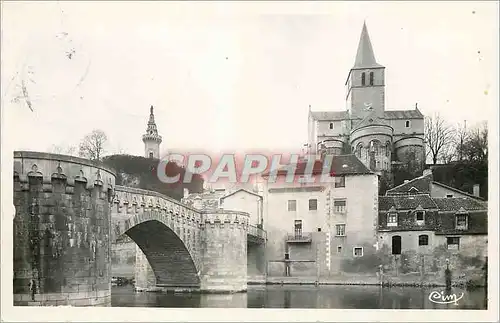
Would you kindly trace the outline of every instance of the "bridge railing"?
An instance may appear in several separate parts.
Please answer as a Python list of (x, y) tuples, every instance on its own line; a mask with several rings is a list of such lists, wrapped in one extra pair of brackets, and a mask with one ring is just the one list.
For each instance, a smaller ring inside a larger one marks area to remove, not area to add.
[(248, 225), (248, 234), (261, 239), (265, 240), (267, 239), (267, 235), (266, 231), (259, 227), (254, 225)]

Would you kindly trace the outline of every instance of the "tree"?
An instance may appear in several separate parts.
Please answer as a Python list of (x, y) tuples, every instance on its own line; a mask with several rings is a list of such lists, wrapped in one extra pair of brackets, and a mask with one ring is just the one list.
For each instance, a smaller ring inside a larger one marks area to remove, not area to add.
[(437, 161), (442, 157), (443, 153), (448, 152), (450, 145), (452, 145), (454, 137), (454, 129), (447, 124), (444, 119), (442, 119), (438, 113), (432, 117), (426, 118), (425, 123), (425, 145), (429, 148), (427, 151), (431, 156), (433, 164), (437, 164)]
[(464, 156), (464, 145), (467, 141), (468, 133), (466, 125), (466, 121), (465, 120), (463, 125), (458, 125), (455, 131), (455, 139), (456, 151), (457, 159), (458, 161), (462, 161)]
[(488, 123), (484, 122), (479, 125), (468, 132), (466, 139), (463, 146), (462, 153), (464, 158), (470, 162), (480, 162), (478, 163), (487, 162), (488, 158), (488, 131), (487, 124)]
[(91, 160), (95, 160), (100, 161), (105, 153), (105, 146), (107, 141), (107, 137), (105, 133), (101, 130), (93, 130), (91, 133), (86, 135), (82, 140), (80, 144), (79, 151), (79, 155), (82, 157), (87, 158)]

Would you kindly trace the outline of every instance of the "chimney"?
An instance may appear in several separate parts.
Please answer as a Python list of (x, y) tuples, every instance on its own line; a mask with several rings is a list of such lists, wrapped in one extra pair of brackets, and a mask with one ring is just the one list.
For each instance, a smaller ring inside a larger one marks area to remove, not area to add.
[(185, 188), (184, 187), (183, 194), (183, 198), (187, 198), (189, 195), (189, 189)]
[(473, 187), (473, 195), (477, 197), (481, 196), (480, 195), (480, 185), (478, 184), (474, 184)]

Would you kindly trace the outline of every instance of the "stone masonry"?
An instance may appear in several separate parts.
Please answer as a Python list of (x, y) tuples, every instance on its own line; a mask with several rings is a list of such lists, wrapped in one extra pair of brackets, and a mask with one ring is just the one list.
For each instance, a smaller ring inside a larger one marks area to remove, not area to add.
[(30, 152), (14, 152), (14, 203), (16, 211), (13, 225), (14, 247), (14, 272), (13, 285), (15, 305), (102, 305), (106, 306), (110, 304), (111, 272), (110, 259), (110, 205), (115, 179), (114, 173), (110, 170), (86, 160), (67, 156)]
[(81, 158), (35, 152), (14, 152), (14, 203), (16, 210), (14, 222), (14, 305), (38, 305), (109, 306), (111, 293), (111, 243), (127, 234), (137, 245), (135, 272), (137, 288), (145, 290), (166, 289), (208, 292), (238, 292), (247, 290), (247, 236), (250, 216), (246, 212), (222, 210), (199, 211), (168, 197), (155, 192), (115, 185), (115, 172), (98, 164)]

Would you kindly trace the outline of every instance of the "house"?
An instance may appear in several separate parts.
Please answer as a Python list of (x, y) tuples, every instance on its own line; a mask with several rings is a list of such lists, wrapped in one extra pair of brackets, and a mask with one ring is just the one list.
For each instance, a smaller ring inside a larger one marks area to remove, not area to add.
[[(475, 197), (460, 191), (449, 197), (432, 197), (432, 189), (426, 193), (417, 193), (435, 185), (427, 176), (406, 183), (405, 191), (414, 191), (410, 194), (393, 194), (379, 197), (378, 246), (381, 254), (385, 256), (385, 269), (389, 271), (420, 271), (442, 273), (447, 261), (458, 273), (470, 270), (480, 271), (487, 255), (487, 229), (488, 215), (486, 203)], [(429, 186), (421, 185), (428, 182)]]
[(225, 195), (220, 198), (220, 206), (225, 209), (236, 211), (246, 212), (250, 215), (250, 219), (249, 224), (257, 226), (262, 227), (263, 200), (262, 196), (256, 193), (246, 189), (242, 188)]
[(419, 194), (428, 194), (432, 197), (468, 197), (477, 200), (484, 201), (479, 195), (479, 184), (474, 185), (473, 194), (468, 193), (449, 186), (433, 180), (432, 169), (427, 169), (423, 171), (423, 175), (410, 180), (405, 181), (404, 183), (391, 189), (387, 190), (386, 195), (389, 196)]
[(268, 261), (268, 276), (324, 276), (346, 271), (362, 271), (364, 267), (360, 263), (364, 257), (375, 252), (378, 199), (378, 176), (372, 172), (355, 155), (340, 155), (334, 157), (329, 167), (328, 181), (322, 182), (320, 178), (324, 165), (324, 160), (315, 160), (312, 169), (312, 176), (316, 177), (314, 182), (303, 181), (306, 174), (307, 160), (300, 161), (295, 165), (294, 180), (289, 182), (283, 180), (289, 174), (283, 169), (276, 171), (277, 181), (269, 180), (270, 173), (264, 174), (262, 179), (264, 208), (263, 219), (264, 228), (267, 232), (266, 256)]

